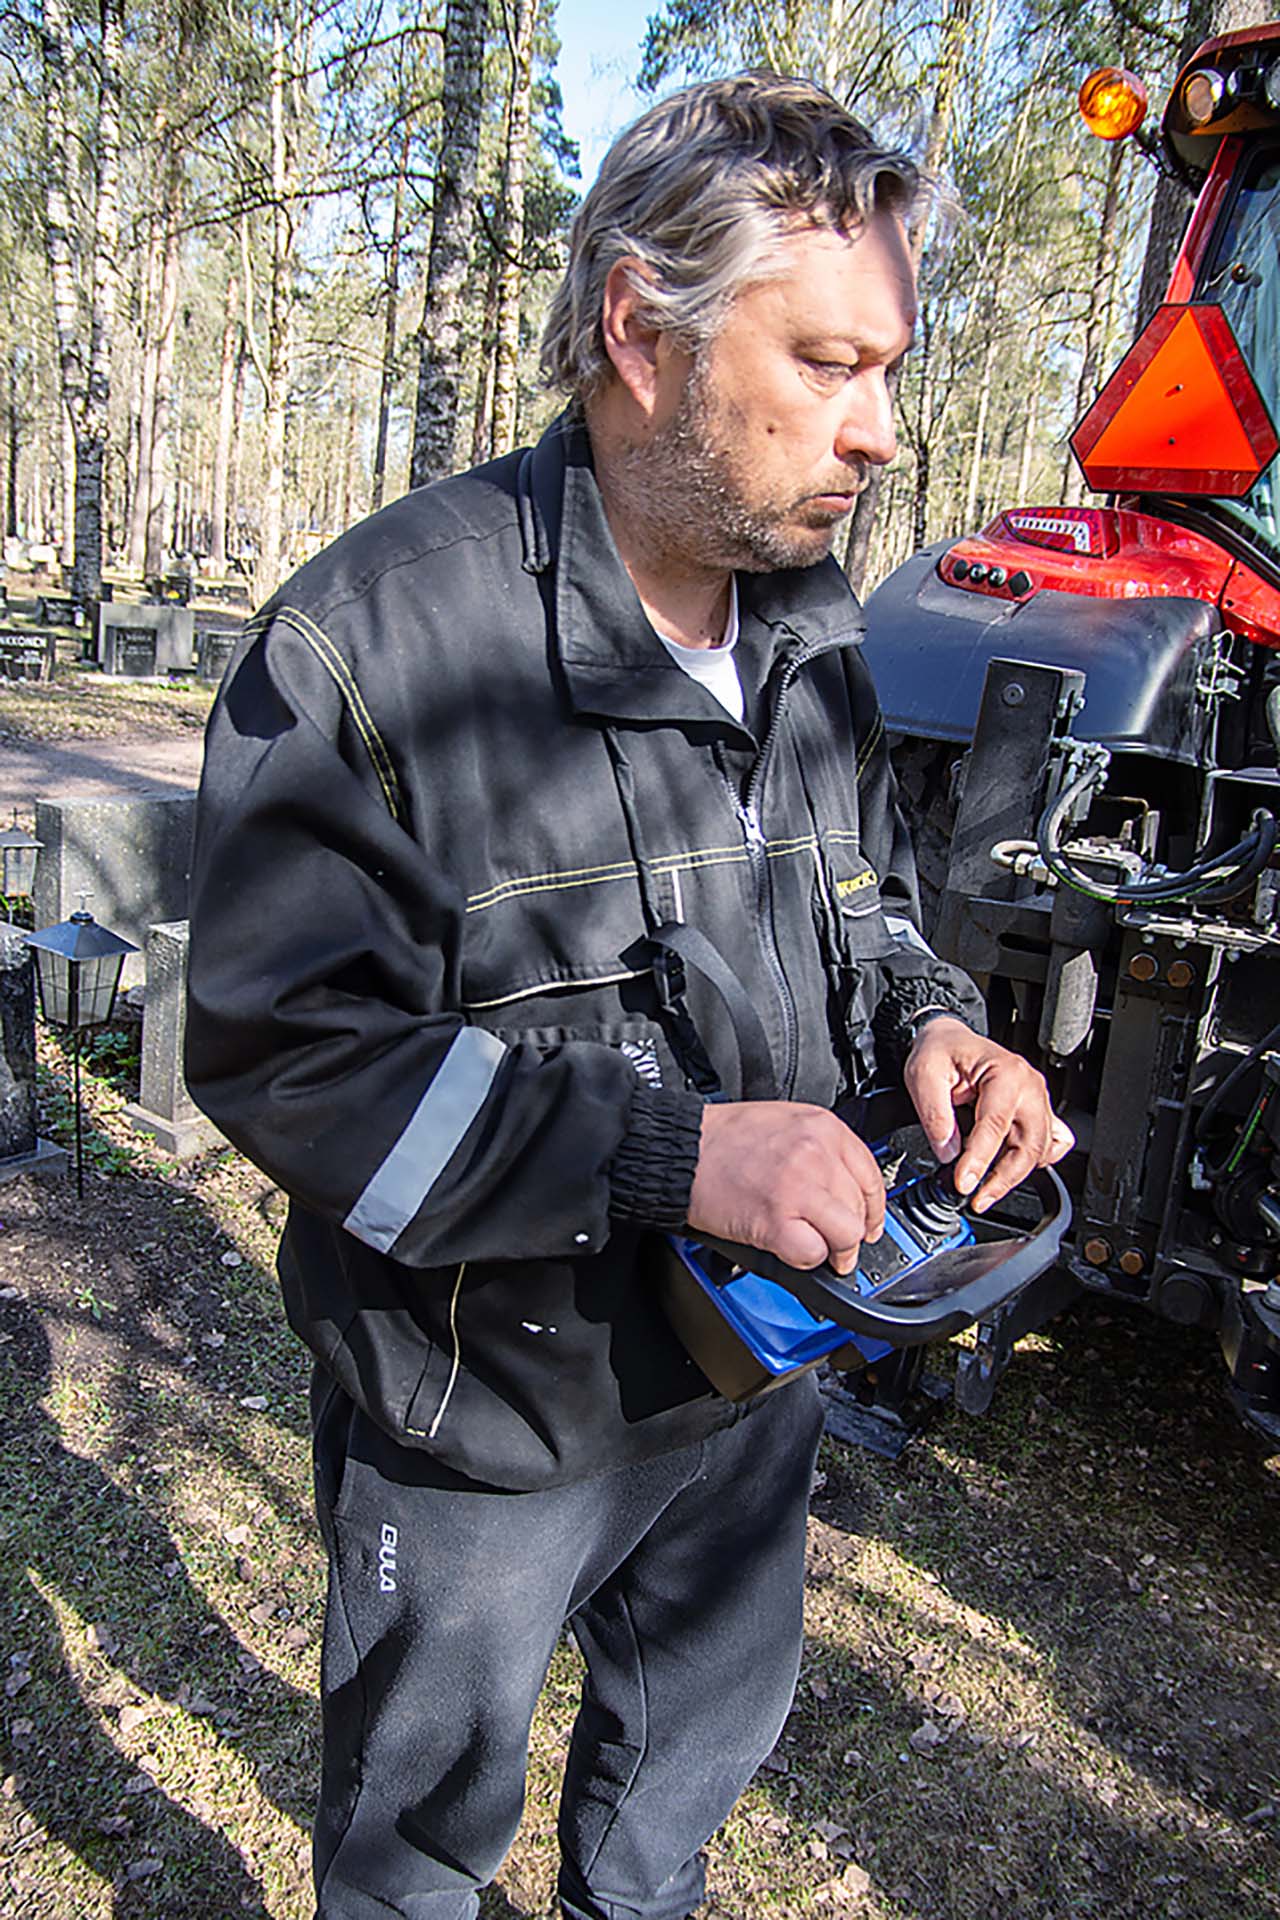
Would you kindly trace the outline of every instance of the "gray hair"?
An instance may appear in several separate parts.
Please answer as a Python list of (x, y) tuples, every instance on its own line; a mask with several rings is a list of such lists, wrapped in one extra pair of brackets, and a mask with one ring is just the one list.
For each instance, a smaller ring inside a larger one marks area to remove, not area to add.
[(685, 87), (650, 109), (616, 139), (571, 226), (567, 270), (551, 304), (541, 346), (542, 372), (548, 383), (585, 398), (610, 369), (602, 333), (602, 304), (608, 273), (621, 258), (638, 262), (632, 281), (643, 296), (643, 316), (695, 352), (710, 342), (737, 292), (775, 271), (781, 241), (799, 222), (850, 231), (881, 209), (907, 215), (920, 192), (917, 167), (907, 155), (878, 148), (871, 133), (829, 94), (808, 82), (760, 71)]

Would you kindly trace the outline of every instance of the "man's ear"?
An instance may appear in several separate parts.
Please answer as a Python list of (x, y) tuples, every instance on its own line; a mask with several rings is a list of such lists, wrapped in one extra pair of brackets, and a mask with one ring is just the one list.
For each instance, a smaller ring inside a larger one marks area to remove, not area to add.
[(646, 315), (642, 284), (651, 274), (637, 257), (624, 257), (615, 262), (606, 279), (602, 307), (602, 329), (604, 346), (616, 376), (645, 415), (651, 419), (659, 406), (659, 380), (666, 342), (661, 332)]

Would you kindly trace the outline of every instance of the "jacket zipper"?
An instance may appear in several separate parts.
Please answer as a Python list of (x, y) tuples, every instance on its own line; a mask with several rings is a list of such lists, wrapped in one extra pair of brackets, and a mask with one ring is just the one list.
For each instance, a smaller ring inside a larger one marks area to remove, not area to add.
[(783, 1098), (792, 1098), (799, 1065), (799, 1025), (795, 999), (785, 969), (774, 926), (765, 837), (760, 814), (760, 801), (768, 764), (779, 731), (790, 688), (798, 672), (815, 659), (848, 645), (847, 636), (799, 650), (783, 666), (773, 710), (763, 743), (749, 773), (744, 793), (740, 797), (718, 754), (716, 763), (742, 830), (748, 861), (755, 883), (757, 910), (765, 959), (777, 990), (783, 1016), (784, 1056), (781, 1083)]

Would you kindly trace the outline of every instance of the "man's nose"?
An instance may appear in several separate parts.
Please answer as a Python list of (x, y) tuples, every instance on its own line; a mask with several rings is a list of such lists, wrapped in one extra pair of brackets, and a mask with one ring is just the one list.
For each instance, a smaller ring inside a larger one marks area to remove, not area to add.
[(836, 440), (836, 452), (842, 458), (861, 456), (873, 464), (885, 465), (895, 456), (897, 443), (893, 406), (893, 395), (887, 375), (882, 368), (866, 368), (861, 378), (852, 382), (849, 403), (842, 418)]

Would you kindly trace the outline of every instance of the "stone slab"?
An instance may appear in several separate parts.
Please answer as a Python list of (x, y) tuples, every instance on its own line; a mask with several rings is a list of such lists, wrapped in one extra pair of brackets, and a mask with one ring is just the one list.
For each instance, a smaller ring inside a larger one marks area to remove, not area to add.
[(136, 1131), (154, 1138), (162, 1150), (177, 1160), (185, 1160), (212, 1148), (226, 1144), (225, 1139), (209, 1120), (201, 1115), (186, 1119), (171, 1119), (151, 1111), (135, 1103), (127, 1103), (122, 1110), (124, 1119)]
[(0, 1157), (0, 1185), (26, 1174), (44, 1178), (60, 1177), (68, 1171), (71, 1157), (66, 1150), (43, 1138), (37, 1138), (35, 1149), (29, 1153)]
[(203, 1117), (187, 1091), (183, 1071), (190, 925), (184, 920), (154, 925), (148, 930), (145, 947), (146, 984), (143, 1011), (139, 1108), (177, 1126), (198, 1123)]
[(119, 796), (106, 799), (67, 799), (37, 802), (35, 835), (43, 844), (35, 876), (34, 906), (38, 928), (65, 921), (79, 907), (82, 888), (89, 895), (85, 905), (99, 923), (134, 943), (140, 951), (126, 956), (121, 985), (128, 987), (145, 977), (145, 943), (151, 926), (186, 919), (196, 794), (192, 791)]

